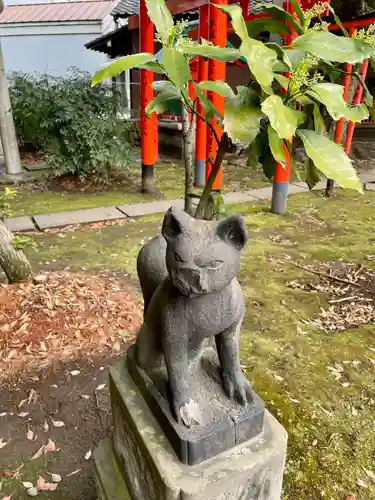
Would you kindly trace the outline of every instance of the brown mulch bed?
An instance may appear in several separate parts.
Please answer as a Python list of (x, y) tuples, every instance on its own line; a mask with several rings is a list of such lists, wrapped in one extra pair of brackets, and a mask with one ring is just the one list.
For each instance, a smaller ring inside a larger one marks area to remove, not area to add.
[(117, 279), (101, 275), (89, 275), (82, 273), (57, 272), (37, 277), (33, 283), (0, 286), (0, 380), (19, 373), (23, 370), (42, 370), (57, 361), (61, 362), (82, 358), (91, 358), (120, 352), (125, 345), (132, 341), (141, 323), (142, 309), (130, 287)]
[(327, 309), (322, 307), (318, 317), (307, 322), (327, 331), (343, 331), (355, 327), (375, 322), (375, 271), (356, 264), (335, 261), (309, 266), (294, 265), (319, 277), (319, 281), (303, 283), (296, 281), (289, 282), (288, 286), (294, 289), (298, 289), (314, 293), (326, 293), (329, 297)]

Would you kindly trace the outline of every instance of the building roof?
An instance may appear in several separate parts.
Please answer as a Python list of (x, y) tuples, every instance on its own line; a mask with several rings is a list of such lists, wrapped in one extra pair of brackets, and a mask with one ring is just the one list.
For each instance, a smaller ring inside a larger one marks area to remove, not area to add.
[(114, 8), (111, 12), (111, 15), (117, 17), (125, 17), (133, 15), (138, 15), (139, 13), (139, 8), (140, 4), (139, 0), (120, 0), (120, 1)]
[(53, 3), (18, 5), (11, 5), (6, 7), (0, 15), (0, 24), (27, 23), (52, 22), (75, 21), (101, 21), (109, 14), (117, 2), (109, 0), (83, 0), (75, 2)]

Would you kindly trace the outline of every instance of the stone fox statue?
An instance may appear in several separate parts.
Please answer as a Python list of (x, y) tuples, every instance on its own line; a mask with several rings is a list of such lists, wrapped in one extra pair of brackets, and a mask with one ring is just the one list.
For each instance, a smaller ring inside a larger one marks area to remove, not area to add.
[(196, 220), (183, 211), (172, 207), (166, 214), (163, 222), (162, 234), (149, 241), (140, 251), (137, 263), (138, 273), (144, 297), (145, 308), (144, 321), (137, 338), (136, 347), (136, 363), (148, 373), (165, 361), (172, 398), (172, 408), (178, 421), (188, 426), (201, 423), (198, 406), (194, 398), (194, 363), (199, 357), (204, 339), (215, 337), (224, 388), (229, 398), (235, 399), (243, 405), (252, 400), (252, 392), (250, 384), (242, 372), (239, 357), (239, 333), (244, 314), (244, 303), (241, 288), (236, 278), (240, 265), (240, 255), (248, 237), (243, 217), (233, 216), (219, 222)]

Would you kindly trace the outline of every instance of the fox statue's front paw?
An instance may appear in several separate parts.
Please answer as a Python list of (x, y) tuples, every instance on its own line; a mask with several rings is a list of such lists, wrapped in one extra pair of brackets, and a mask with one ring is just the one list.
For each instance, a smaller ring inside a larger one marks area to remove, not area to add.
[(230, 399), (234, 399), (240, 404), (244, 405), (253, 401), (253, 396), (251, 384), (242, 372), (231, 372), (229, 373), (223, 373), (223, 379), (224, 387), (225, 391)]

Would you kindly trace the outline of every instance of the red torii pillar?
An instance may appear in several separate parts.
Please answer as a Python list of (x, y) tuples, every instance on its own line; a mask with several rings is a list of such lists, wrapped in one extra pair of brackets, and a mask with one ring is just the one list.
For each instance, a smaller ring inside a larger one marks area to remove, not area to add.
[[(286, 157), (286, 164), (277, 163), (275, 167), (275, 172), (273, 182), (271, 212), (283, 215), (285, 214), (287, 205), (287, 199), (289, 186), (290, 172), (290, 157), (288, 149), (284, 145), (284, 149)], [(291, 44), (296, 35), (296, 34), (293, 30), (291, 34), (285, 37), (287, 44)], [(288, 12), (292, 14), (294, 11), (291, 3), (288, 1), (287, 8)], [(300, 4), (302, 0), (297, 0), (298, 4)]]
[[(194, 185), (198, 187), (204, 187), (206, 180), (207, 140), (207, 124), (202, 120), (198, 118), (196, 120), (196, 142), (195, 165), (195, 174)], [(207, 4), (199, 8), (199, 39), (202, 38), (208, 40), (209, 36), (209, 5)], [(202, 57), (199, 57), (198, 64), (198, 82), (204, 81), (208, 79), (208, 60)], [(197, 108), (197, 111), (201, 114), (205, 114), (199, 101)]]
[[(223, 48), (226, 47), (227, 35), (227, 15), (210, 3), (209, 6), (209, 40), (215, 45)], [(206, 175), (206, 181), (210, 174), (213, 162), (215, 161), (218, 146), (212, 131), (208, 127), (207, 132), (207, 152)], [(226, 64), (219, 61), (209, 60), (208, 79), (213, 81), (220, 80), (225, 81), (226, 73)], [(224, 106), (225, 98), (214, 93), (209, 93), (209, 98), (220, 114), (223, 116), (224, 112)], [(222, 186), (222, 170), (220, 169), (212, 186), (213, 190), (220, 191)], [(219, 139), (221, 138), (222, 130), (215, 117), (211, 122)], [(227, 5), (229, 0), (216, 0), (214, 3), (221, 5)]]
[[(141, 70), (141, 76), (140, 80), (141, 86), (140, 92), (141, 96), (141, 139), (142, 161), (142, 184), (141, 191), (144, 193), (149, 193), (154, 191), (154, 166), (158, 157), (158, 118), (154, 112), (150, 118), (146, 118), (145, 110), (148, 103), (153, 99), (154, 95), (152, 84), (154, 77), (152, 72), (148, 70)], [(154, 27), (148, 16), (145, 0), (140, 0), (140, 52), (154, 53)]]

